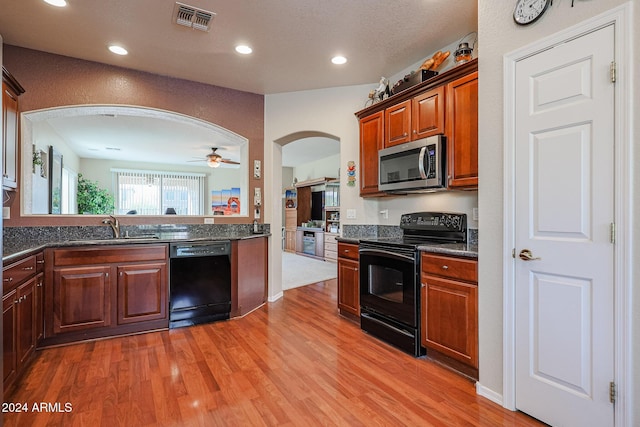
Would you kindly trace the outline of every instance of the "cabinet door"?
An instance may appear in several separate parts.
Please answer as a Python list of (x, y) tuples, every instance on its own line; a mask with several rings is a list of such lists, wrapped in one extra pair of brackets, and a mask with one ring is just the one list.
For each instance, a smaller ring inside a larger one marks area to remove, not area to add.
[(117, 267), (118, 308), (117, 313), (117, 324), (124, 324), (150, 320), (167, 319), (167, 298), (168, 292), (166, 263), (150, 263), (121, 266)]
[(449, 188), (472, 188), (478, 186), (478, 73), (475, 72), (447, 84), (447, 138), (449, 165)]
[(3, 126), (2, 145), (3, 143), (3, 178), (2, 182), (3, 186), (14, 189), (17, 188), (17, 154), (18, 142), (17, 138), (18, 134), (18, 99), (16, 94), (12, 92), (3, 80), (2, 114)]
[(29, 358), (35, 350), (36, 340), (36, 278), (34, 278), (18, 287), (17, 292), (18, 301), (16, 305), (17, 311), (17, 359), (18, 367), (22, 366)]
[(340, 310), (354, 315), (359, 317), (360, 313), (359, 294), (360, 296), (359, 285), (359, 262), (346, 259), (338, 258), (337, 268), (338, 278), (338, 306)]
[(44, 314), (44, 274), (40, 273), (36, 278), (35, 299), (35, 323), (36, 341), (36, 345), (44, 336), (44, 322), (43, 318)]
[(384, 147), (388, 147), (408, 142), (412, 140), (411, 131), (411, 106), (412, 108), (411, 100), (407, 100), (385, 110), (385, 136)]
[(364, 118), (360, 119), (360, 162), (359, 166), (360, 184), (360, 196), (372, 196), (382, 194), (378, 189), (378, 151), (383, 148), (384, 138), (384, 112), (380, 111)]
[(445, 86), (439, 87), (428, 91), (413, 98), (412, 103), (412, 139), (417, 139), (445, 133)]
[(3, 297), (3, 389), (5, 390), (15, 377), (17, 372), (17, 329), (17, 316), (16, 311), (17, 299), (16, 295), (17, 291), (14, 290)]
[(445, 355), (477, 369), (478, 365), (478, 354), (477, 285), (460, 282), (428, 275), (422, 275), (421, 300), (422, 300), (421, 317), (422, 323), (421, 342), (424, 347), (434, 349)]
[(58, 268), (54, 270), (53, 297), (53, 330), (54, 334), (111, 326), (111, 313), (112, 303), (110, 270), (110, 266), (94, 266), (92, 267), (70, 267)]
[(286, 230), (285, 231), (285, 250), (289, 252), (295, 252), (296, 250), (296, 231)]

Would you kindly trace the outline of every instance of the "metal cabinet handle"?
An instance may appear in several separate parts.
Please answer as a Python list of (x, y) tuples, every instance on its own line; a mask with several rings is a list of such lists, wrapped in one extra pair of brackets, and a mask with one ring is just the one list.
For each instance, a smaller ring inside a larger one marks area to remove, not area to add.
[(36, 263), (39, 264), (44, 264), (45, 262), (45, 260), (37, 260)]
[(442, 268), (444, 270), (448, 270), (449, 269), (448, 265), (443, 265)]
[(12, 282), (13, 280), (13, 278), (11, 277), (7, 278), (5, 278), (4, 277), (3, 282)]
[(541, 260), (541, 258), (539, 257), (534, 257), (531, 251), (532, 250), (526, 249), (522, 249), (519, 254), (519, 258), (525, 261)]
[(28, 266), (30, 267), (23, 267), (22, 270), (27, 271), (33, 270), (35, 268), (32, 266)]

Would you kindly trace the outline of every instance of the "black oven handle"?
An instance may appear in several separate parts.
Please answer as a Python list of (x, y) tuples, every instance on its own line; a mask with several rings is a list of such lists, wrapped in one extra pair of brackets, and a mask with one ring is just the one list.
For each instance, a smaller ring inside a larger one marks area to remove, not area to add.
[(414, 256), (405, 255), (397, 253), (379, 249), (374, 249), (362, 248), (359, 250), (359, 254), (373, 255), (377, 256), (381, 256), (387, 258), (395, 259), (396, 260), (409, 262), (413, 263), (415, 259), (414, 260)]

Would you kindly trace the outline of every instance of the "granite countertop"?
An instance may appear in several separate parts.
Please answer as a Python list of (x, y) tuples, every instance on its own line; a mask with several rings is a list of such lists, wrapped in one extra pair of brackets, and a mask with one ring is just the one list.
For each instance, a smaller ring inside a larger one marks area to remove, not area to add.
[(3, 245), (3, 264), (5, 265), (25, 257), (39, 252), (46, 248), (57, 247), (72, 247), (92, 245), (105, 245), (142, 244), (186, 242), (216, 241), (221, 240), (240, 240), (264, 237), (269, 237), (272, 233), (238, 233), (215, 235), (201, 235), (184, 232), (186, 233), (157, 233), (153, 235), (141, 235), (119, 238), (94, 239), (39, 242), (35, 240), (27, 240), (19, 242), (13, 242), (9, 245)]

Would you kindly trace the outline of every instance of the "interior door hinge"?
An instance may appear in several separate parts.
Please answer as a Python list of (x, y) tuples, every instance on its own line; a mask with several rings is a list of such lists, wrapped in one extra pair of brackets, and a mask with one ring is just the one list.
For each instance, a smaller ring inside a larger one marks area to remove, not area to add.
[(616, 386), (615, 382), (611, 381), (610, 384), (609, 394), (611, 403), (615, 404), (616, 400)]
[(616, 227), (615, 223), (612, 222), (610, 225), (610, 240), (612, 244), (615, 244), (616, 242)]
[(612, 61), (610, 65), (610, 78), (612, 83), (615, 83), (616, 81), (616, 62), (614, 61)]
[(515, 248), (513, 248), (512, 251), (512, 258), (515, 258)]

